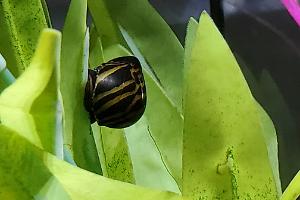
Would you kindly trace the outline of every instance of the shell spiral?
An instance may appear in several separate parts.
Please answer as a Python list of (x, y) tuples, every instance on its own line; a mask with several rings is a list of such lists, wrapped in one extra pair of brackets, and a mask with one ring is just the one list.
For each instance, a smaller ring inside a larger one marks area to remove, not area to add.
[(130, 56), (126, 56), (124, 57), (119, 57), (102, 64), (93, 70), (89, 69), (88, 76), (88, 80), (86, 85), (84, 101), (86, 110), (89, 112), (91, 123), (97, 121), (98, 125), (114, 128), (123, 128), (131, 125), (138, 121), (145, 111), (146, 103), (146, 88), (141, 66), (139, 61), (136, 57)]

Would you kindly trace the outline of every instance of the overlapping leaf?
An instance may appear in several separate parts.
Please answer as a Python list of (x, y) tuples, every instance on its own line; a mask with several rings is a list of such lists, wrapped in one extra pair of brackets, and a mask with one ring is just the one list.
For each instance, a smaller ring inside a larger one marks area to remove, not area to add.
[(181, 196), (173, 193), (147, 189), (129, 184), (116, 181), (102, 177), (73, 166), (63, 161), (59, 160), (50, 154), (43, 152), (42, 150), (31, 144), (24, 138), (19, 135), (24, 135), (15, 132), (0, 124), (0, 172), (1, 178), (0, 182), (1, 188), (0, 198), (3, 199), (43, 199), (47, 198), (81, 200), (92, 200), (101, 199), (112, 200), (116, 199), (129, 200), (135, 199), (146, 200), (154, 199), (161, 200), (184, 200)]
[[(278, 147), (277, 136), (275, 128), (271, 119), (267, 113), (259, 103), (256, 103), (260, 116), (260, 120), (263, 130), (262, 134), (263, 133), (267, 147), (268, 151), (268, 155), (271, 167), (272, 167), (273, 174), (277, 189), (278, 197), (280, 197), (282, 193), (280, 177), (279, 176), (279, 170), (278, 151)], [(260, 100), (264, 99), (264, 95), (266, 95), (266, 92), (263, 92), (263, 89), (259, 83), (256, 79), (254, 75), (246, 65), (246, 64), (241, 58), (237, 57), (237, 61), (238, 61), (249, 86), (251, 89), (252, 94), (254, 95), (256, 99)]]
[(158, 149), (156, 144), (149, 132), (147, 124), (148, 124), (146, 117), (142, 117), (135, 125), (125, 129), (126, 136), (128, 143), (129, 148), (132, 161), (136, 184), (145, 187), (158, 189), (171, 191), (175, 192), (179, 192), (178, 186), (163, 162), (161, 153)]
[(261, 106), (257, 102), (257, 107), (260, 115), (261, 121), (261, 125), (263, 129), (262, 133), (265, 138), (266, 146), (267, 144), (268, 155), (273, 174), (274, 180), (276, 185), (277, 193), (277, 197), (280, 197), (282, 194), (281, 184), (280, 180), (279, 171), (278, 152), (278, 147), (276, 131), (271, 119)]
[(61, 119), (61, 113), (58, 106), (59, 102), (58, 97), (58, 90), (60, 45), (61, 37), (59, 32), (48, 29), (47, 28), (42, 34), (36, 52), (30, 65), (26, 71), (14, 83), (1, 93), (0, 100), (0, 107), (1, 123), (23, 134), (23, 136), (36, 145), (51, 153), (55, 154), (60, 157), (62, 156), (62, 148), (57, 141), (61, 137), (62, 131), (58, 120)]
[(260, 123), (260, 117), (255, 102), (238, 66), (226, 43), (207, 14), (203, 13), (200, 19), (199, 25), (190, 57), (189, 66), (187, 66), (184, 102), (184, 123), (183, 146), (183, 194), (190, 196), (194, 199), (205, 198), (213, 199), (217, 198), (224, 199), (276, 199), (277, 193), (271, 167), (269, 162), (267, 148), (263, 136), (263, 130)]
[(300, 154), (300, 147), (297, 142), (298, 140), (298, 134), (297, 127), (290, 110), (286, 103), (284, 98), (281, 93), (280, 89), (276, 84), (272, 77), (267, 70), (263, 70), (259, 80), (258, 84), (260, 88), (262, 96), (260, 101), (264, 107), (272, 117), (272, 119), (276, 125), (277, 132), (278, 136), (279, 146), (279, 156), (280, 160), (285, 160), (285, 162), (281, 164), (280, 168), (282, 185), (284, 189), (293, 177), (297, 170), (300, 166), (300, 163), (298, 158), (298, 154)]
[[(95, 4), (102, 5), (102, 8), (98, 10), (108, 14), (102, 15), (103, 19), (99, 24), (95, 24), (98, 31), (106, 32), (105, 36), (110, 37), (111, 29), (105, 28), (112, 23), (114, 27), (119, 24), (127, 32), (152, 68), (153, 68), (164, 88), (168, 96), (180, 111), (181, 110), (182, 82), (183, 56), (183, 49), (181, 45), (172, 30), (154, 9), (147, 0), (126, 0), (122, 1), (114, 0), (94, 0)], [(93, 17), (94, 21), (100, 21), (99, 18)], [(119, 39), (118, 43), (124, 44)], [(130, 44), (127, 40), (128, 46), (130, 46)]]
[(79, 0), (72, 0), (65, 23), (63, 31), (62, 47), (61, 66), (61, 75), (62, 79), (61, 84), (61, 92), (63, 101), (64, 119), (64, 146), (74, 157), (75, 162), (81, 167), (96, 173), (101, 173), (101, 168), (96, 149), (93, 137), (91, 133), (90, 121), (87, 113), (84, 107), (84, 90), (87, 79), (89, 40), (89, 33), (86, 29), (86, 22), (87, 2)]
[(15, 77), (19, 76), (29, 64), (33, 54), (40, 34), (43, 29), (47, 27), (47, 23), (45, 17), (42, 5), (40, 0), (1, 0), (0, 5), (0, 51), (6, 59), (8, 68), (12, 72)]
[(121, 44), (125, 44), (120, 31), (119, 30), (117, 25), (113, 19), (110, 12), (109, 11), (105, 2), (101, 0), (88, 0), (88, 7), (94, 22), (96, 28), (102, 40), (104, 48), (108, 47), (112, 45)]
[(98, 35), (98, 34), (97, 30), (96, 30), (94, 25), (92, 25), (90, 29), (90, 37), (89, 54), (89, 68), (94, 68), (98, 66), (104, 62), (104, 60), (103, 49), (101, 39)]

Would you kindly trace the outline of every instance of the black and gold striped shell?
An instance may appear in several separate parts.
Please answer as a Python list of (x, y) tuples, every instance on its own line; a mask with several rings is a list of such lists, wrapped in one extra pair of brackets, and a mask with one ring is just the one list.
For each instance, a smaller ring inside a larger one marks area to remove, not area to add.
[(139, 61), (136, 57), (130, 56), (119, 57), (102, 64), (93, 70), (89, 69), (88, 74), (88, 79), (85, 91), (85, 97), (84, 101), (86, 110), (89, 112), (91, 123), (97, 122), (99, 125), (114, 128), (122, 128), (130, 126), (140, 119), (144, 112), (146, 105), (146, 89), (141, 66)]

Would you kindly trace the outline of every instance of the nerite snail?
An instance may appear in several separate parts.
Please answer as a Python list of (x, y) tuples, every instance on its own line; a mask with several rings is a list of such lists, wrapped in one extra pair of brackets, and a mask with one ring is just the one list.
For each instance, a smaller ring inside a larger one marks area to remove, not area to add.
[(119, 57), (102, 64), (98, 67), (94, 69), (89, 69), (88, 74), (88, 79), (85, 90), (84, 104), (87, 111), (89, 112), (91, 123), (97, 122), (99, 125), (114, 128), (122, 128), (127, 127), (133, 124), (143, 115), (146, 105), (146, 89), (141, 66), (139, 61), (136, 57), (130, 56), (123, 57)]

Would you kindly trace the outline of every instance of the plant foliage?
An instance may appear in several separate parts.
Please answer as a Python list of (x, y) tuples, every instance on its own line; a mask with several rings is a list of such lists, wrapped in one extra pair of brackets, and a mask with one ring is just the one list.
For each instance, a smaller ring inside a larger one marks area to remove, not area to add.
[[(33, 0), (1, 0), (0, 7), (0, 80), (0, 121), (0, 199), (76, 199), (80, 200), (107, 199), (173, 200), (192, 199), (260, 199), (272, 200), (281, 198), (281, 189), (279, 175), (277, 141), (276, 133), (273, 123), (262, 107), (256, 102), (236, 61), (224, 39), (207, 13), (203, 11), (198, 22), (191, 17), (188, 27), (184, 49), (170, 28), (146, 0), (72, 0), (67, 15), (62, 33), (52, 29), (43, 29), (52, 25), (45, 1)], [(141, 61), (147, 88), (147, 107), (144, 115), (135, 125), (124, 129), (115, 129), (100, 127), (96, 124), (91, 125), (83, 104), (84, 90), (87, 79), (88, 68), (93, 68), (113, 58), (126, 55), (135, 55)], [(299, 179), (297, 175), (282, 197), (283, 200), (296, 199), (299, 194)], [(92, 16), (92, 25), (87, 28), (86, 17), (88, 9)]]

